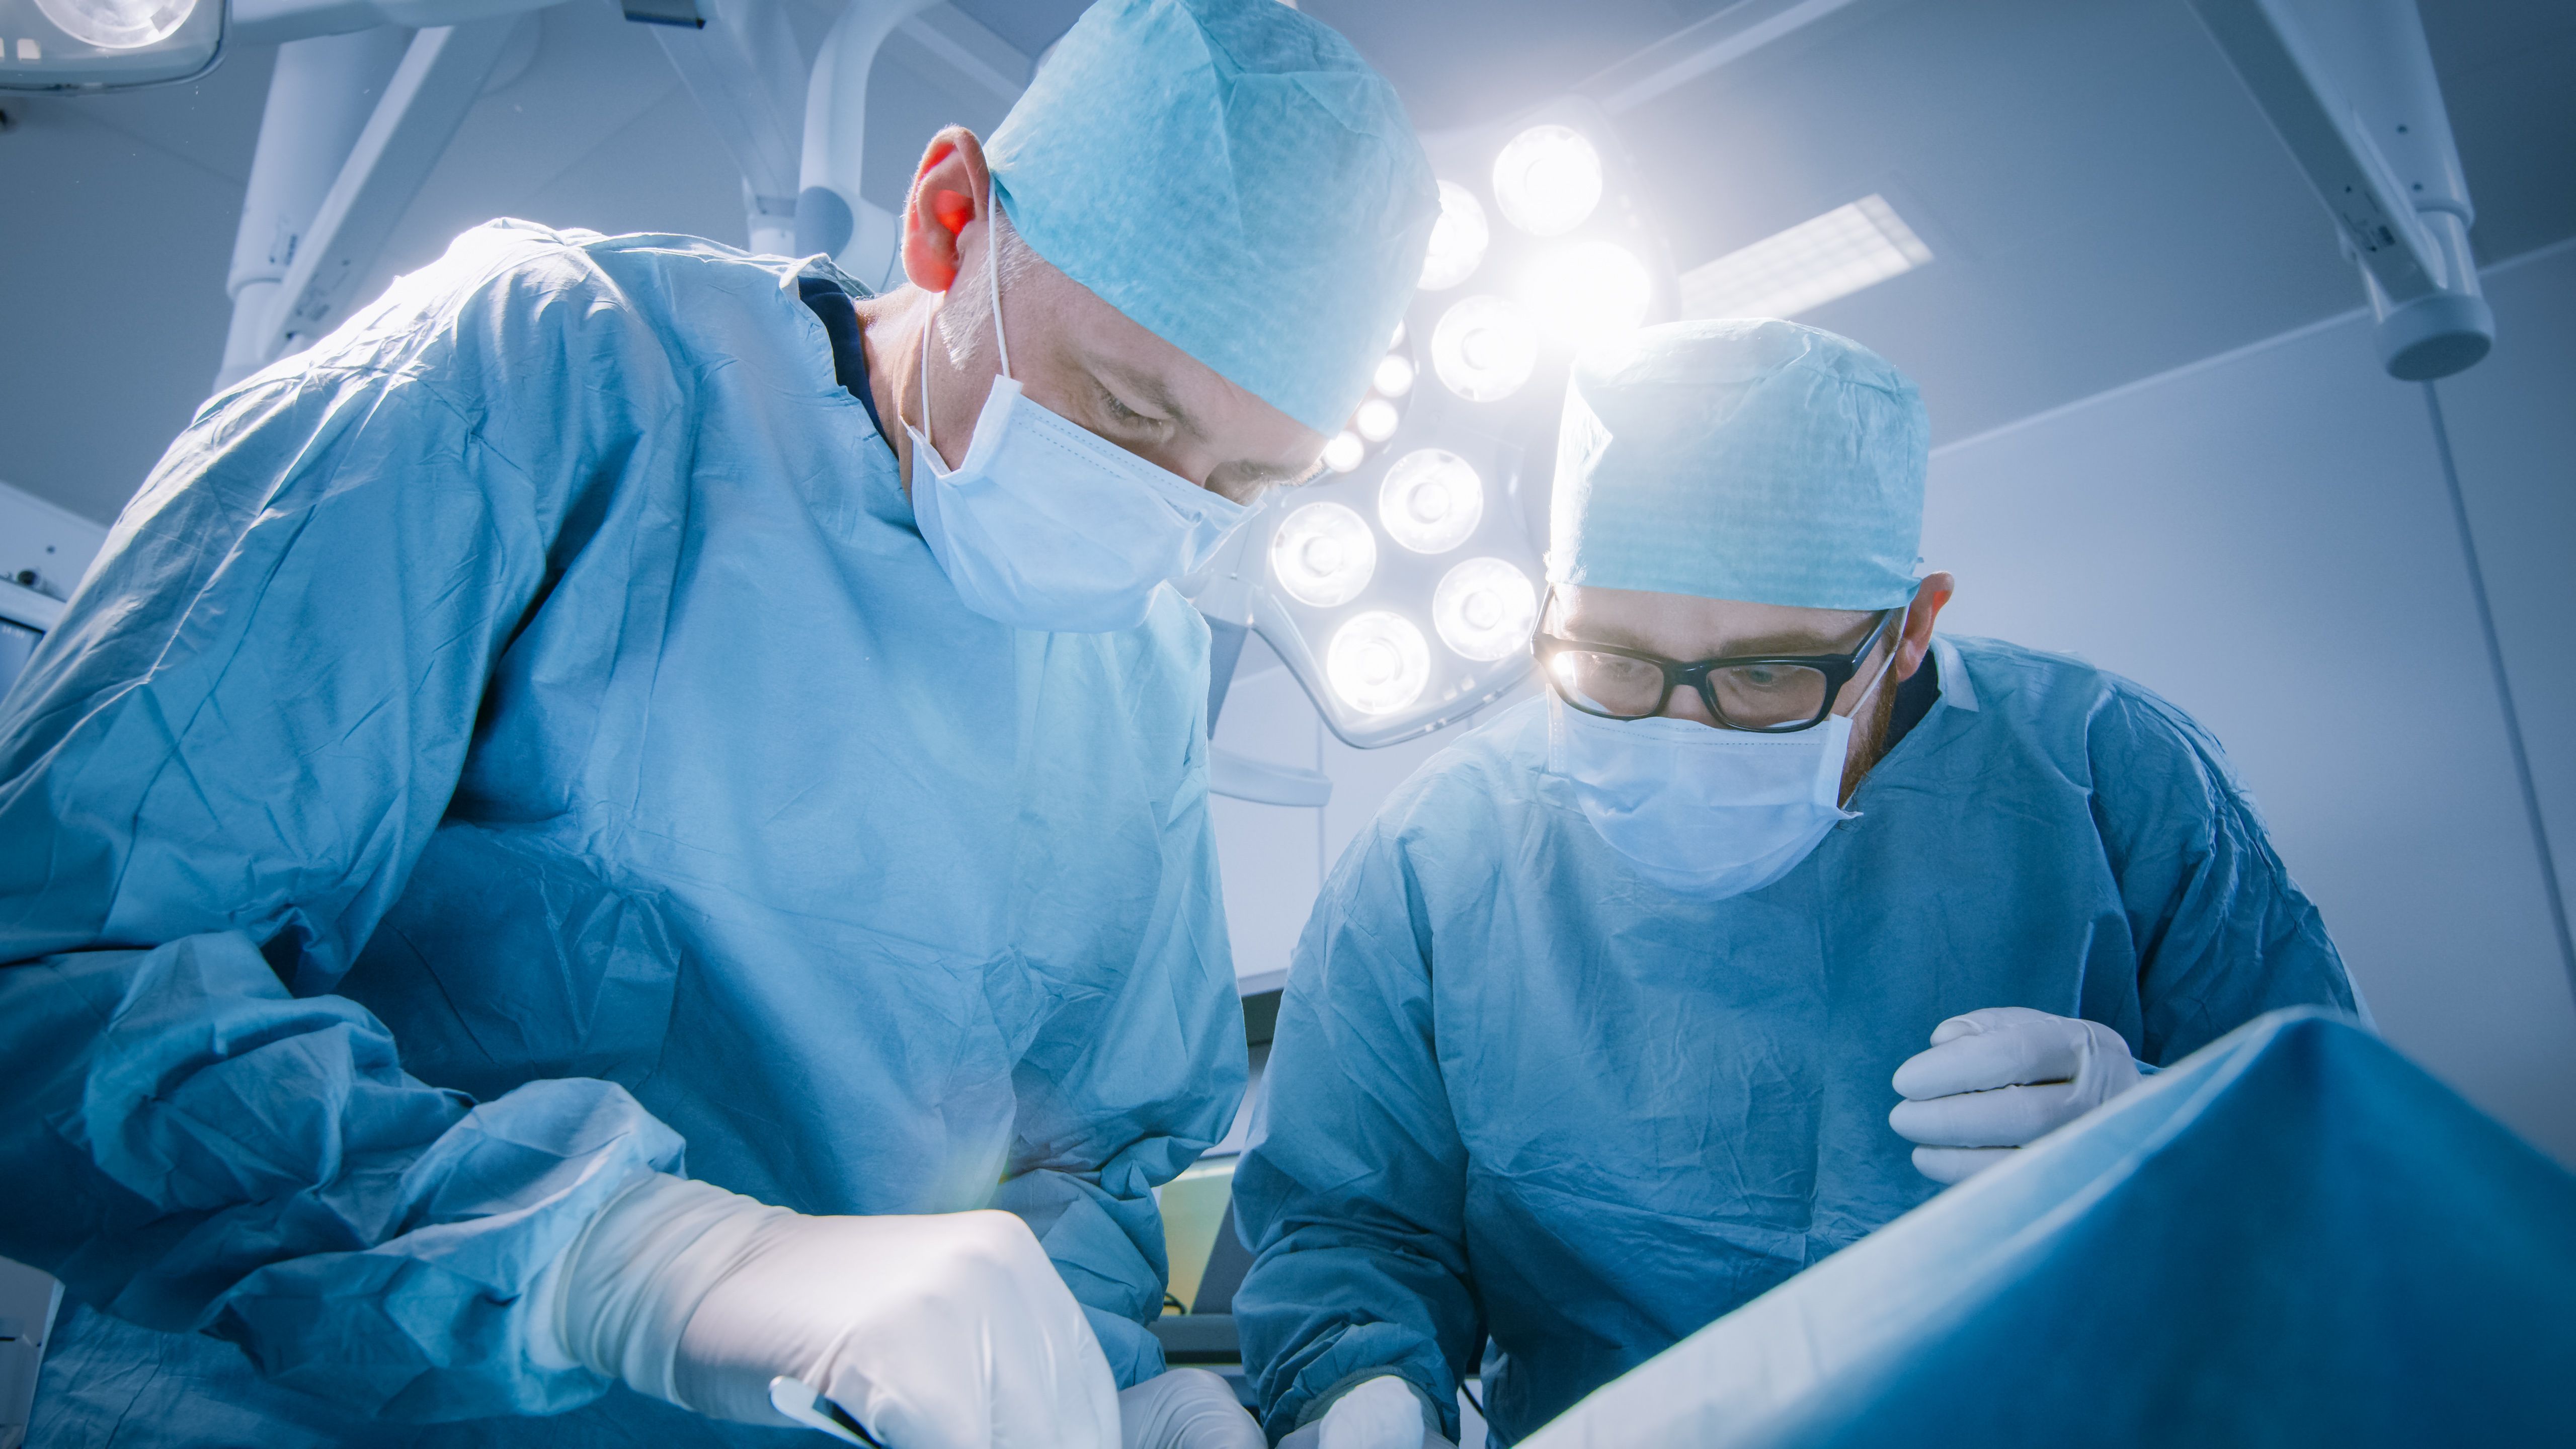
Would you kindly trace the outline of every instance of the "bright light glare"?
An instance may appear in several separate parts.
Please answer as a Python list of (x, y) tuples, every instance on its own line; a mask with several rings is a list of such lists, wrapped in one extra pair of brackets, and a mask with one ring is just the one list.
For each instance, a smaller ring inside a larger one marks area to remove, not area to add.
[(1576, 243), (1547, 253), (1531, 266), (1523, 279), (1523, 297), (1542, 326), (1559, 338), (1578, 345), (1636, 328), (1643, 322), (1652, 299), (1652, 280), (1644, 265), (1629, 250), (1606, 241)]
[(1359, 436), (1345, 429), (1327, 442), (1321, 459), (1329, 469), (1337, 473), (1347, 473), (1357, 468), (1365, 457), (1365, 445)]
[(1417, 285), (1424, 291), (1440, 291), (1463, 283), (1480, 266), (1490, 242), (1492, 232), (1481, 205), (1470, 191), (1454, 182), (1442, 181), (1438, 184), (1440, 206)]
[(198, 0), (37, 0), (38, 7), (48, 19), (76, 40), (105, 50), (133, 49), (157, 43), (175, 33), (194, 11)]
[(1881, 197), (1872, 194), (1690, 270), (1678, 279), (1682, 314), (1692, 318), (1790, 317), (1931, 262), (1930, 250)]
[(1389, 469), (1379, 491), (1379, 519), (1393, 540), (1416, 553), (1435, 554), (1456, 547), (1473, 533), (1481, 517), (1483, 494), (1481, 480), (1472, 465), (1455, 453), (1428, 447), (1406, 454)]
[(1435, 372), (1452, 391), (1471, 402), (1491, 402), (1507, 397), (1528, 380), (1537, 362), (1538, 338), (1536, 328), (1519, 305), (1499, 296), (1478, 294), (1453, 305), (1436, 324), (1431, 350)]
[(1376, 564), (1376, 539), (1361, 515), (1339, 503), (1319, 502), (1302, 506), (1284, 520), (1270, 543), (1272, 573), (1289, 596), (1313, 607), (1333, 607), (1348, 602), (1368, 586)]
[(1376, 391), (1389, 398), (1400, 397), (1409, 391), (1415, 381), (1416, 371), (1412, 361), (1401, 354), (1391, 353), (1378, 364), (1372, 376), (1372, 384)]
[(1428, 647), (1420, 628), (1400, 614), (1380, 609), (1355, 616), (1335, 633), (1327, 652), (1326, 672), (1333, 690), (1352, 708), (1364, 714), (1386, 714), (1405, 708), (1419, 698), (1429, 679)]
[(1603, 191), (1603, 173), (1599, 154), (1583, 134), (1563, 125), (1540, 125), (1524, 131), (1504, 147), (1494, 163), (1493, 179), (1496, 198), (1505, 220), (1537, 237), (1559, 235), (1583, 223), (1597, 207)]
[(1435, 626), (1442, 640), (1457, 653), (1476, 662), (1499, 660), (1528, 649), (1538, 601), (1533, 583), (1520, 569), (1500, 558), (1485, 557), (1468, 560), (1451, 569), (1435, 588), (1432, 609)]
[(1392, 403), (1382, 398), (1370, 398), (1361, 404), (1354, 416), (1353, 425), (1360, 437), (1372, 443), (1386, 441), (1396, 430), (1400, 420), (1399, 412)]

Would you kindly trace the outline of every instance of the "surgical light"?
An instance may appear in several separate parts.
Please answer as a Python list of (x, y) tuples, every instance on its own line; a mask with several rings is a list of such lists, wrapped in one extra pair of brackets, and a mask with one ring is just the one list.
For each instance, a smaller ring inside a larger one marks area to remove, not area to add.
[(1423, 448), (1407, 454), (1390, 467), (1379, 491), (1379, 518), (1386, 531), (1398, 544), (1416, 553), (1435, 554), (1457, 547), (1475, 531), (1483, 512), (1483, 484), (1472, 465), (1457, 454), (1437, 448)]
[[(1564, 381), (1579, 344), (1596, 334), (1668, 318), (1676, 294), (1667, 251), (1639, 206), (1636, 172), (1611, 119), (1595, 102), (1569, 95), (1495, 124), (1433, 136), (1425, 150), (1443, 184), (1417, 292), (1368, 368), (1368, 387), (1330, 442), (1331, 469), (1301, 490), (1278, 490), (1185, 591), (1215, 628), (1256, 632), (1313, 703), (1325, 727), (1350, 747), (1375, 750), (1458, 724), (1529, 687), (1531, 634), (1544, 583), (1536, 533), (1544, 527), (1546, 462), (1553, 454)], [(1238, 798), (1274, 803), (1316, 804), (1326, 782), (1262, 783), (1235, 768)], [(1233, 658), (1222, 635), (1215, 659)]]
[(130, 50), (154, 44), (172, 36), (196, 9), (197, 0), (35, 0), (40, 12), (75, 40), (106, 50)]
[(1383, 398), (1370, 398), (1362, 403), (1354, 415), (1353, 426), (1360, 437), (1370, 443), (1383, 442), (1393, 435), (1400, 423), (1400, 415), (1392, 403)]
[(1482, 261), (1492, 237), (1482, 206), (1472, 192), (1454, 182), (1442, 181), (1438, 184), (1440, 210), (1432, 231), (1418, 285), (1422, 290), (1437, 291), (1456, 286), (1473, 274)]
[(1347, 473), (1356, 469), (1365, 457), (1365, 442), (1354, 432), (1346, 430), (1336, 434), (1327, 444), (1321, 457), (1326, 467), (1337, 473)]
[(1565, 125), (1548, 124), (1529, 127), (1504, 146), (1495, 161), (1492, 176), (1496, 201), (1507, 222), (1535, 236), (1558, 236), (1582, 224), (1595, 210), (1603, 193), (1604, 177), (1600, 154), (1581, 133)]
[(1336, 632), (1327, 651), (1326, 672), (1333, 689), (1351, 708), (1365, 714), (1385, 714), (1406, 708), (1420, 696), (1431, 674), (1428, 646), (1420, 629), (1399, 613), (1376, 609), (1353, 617)]
[(1314, 607), (1335, 607), (1356, 598), (1367, 586), (1376, 571), (1377, 551), (1373, 531), (1356, 511), (1339, 503), (1317, 502), (1299, 508), (1281, 523), (1270, 544), (1271, 571), (1291, 598)]
[(1435, 326), (1431, 349), (1434, 371), (1451, 391), (1470, 402), (1492, 402), (1509, 396), (1528, 380), (1536, 365), (1539, 351), (1537, 330), (1523, 309), (1504, 297), (1482, 294), (1464, 299), (1447, 310)]
[(1489, 556), (1467, 560), (1450, 570), (1436, 587), (1432, 603), (1433, 622), (1442, 641), (1463, 657), (1480, 662), (1504, 659), (1529, 648), (1537, 606), (1536, 589), (1527, 574), (1506, 560)]
[(1643, 263), (1630, 250), (1608, 241), (1587, 241), (1561, 247), (1542, 256), (1525, 274), (1523, 296), (1537, 320), (1555, 337), (1576, 345), (1637, 328), (1645, 318), (1653, 297), (1653, 282)]

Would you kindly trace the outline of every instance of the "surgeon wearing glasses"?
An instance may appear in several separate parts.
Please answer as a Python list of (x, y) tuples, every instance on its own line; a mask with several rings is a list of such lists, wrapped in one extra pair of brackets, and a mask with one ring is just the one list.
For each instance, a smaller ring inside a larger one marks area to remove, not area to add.
[(1935, 631), (1954, 579), (1916, 571), (1928, 427), (1915, 387), (1882, 358), (1841, 337), (1783, 321), (1673, 323), (1596, 347), (1576, 364), (1557, 461), (1548, 598), (1533, 645), (1548, 691), (1472, 733), (1401, 786), (1337, 864), (1298, 946), (1269, 1070), (1266, 1132), (1235, 1178), (1240, 1229), (1258, 1255), (1235, 1303), (1268, 1430), (1344, 1449), (1409, 1449), (1456, 1431), (1455, 1391), (1494, 1343), (1486, 1416), (1506, 1443), (1720, 1315), (2262, 1012), (2301, 1002), (2356, 1009), (2340, 957), (2208, 734), (2145, 688), (2070, 658)]

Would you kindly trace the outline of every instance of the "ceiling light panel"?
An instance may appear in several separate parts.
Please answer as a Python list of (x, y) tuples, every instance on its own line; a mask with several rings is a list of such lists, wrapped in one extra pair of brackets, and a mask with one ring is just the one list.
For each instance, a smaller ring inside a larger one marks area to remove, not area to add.
[(1933, 253), (1882, 197), (1872, 194), (1683, 273), (1678, 281), (1682, 315), (1695, 318), (1792, 317), (1929, 263)]

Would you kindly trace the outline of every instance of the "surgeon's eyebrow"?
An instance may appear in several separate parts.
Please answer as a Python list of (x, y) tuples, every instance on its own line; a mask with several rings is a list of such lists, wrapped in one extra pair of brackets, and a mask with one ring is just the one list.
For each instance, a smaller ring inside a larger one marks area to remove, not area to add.
[(1225, 470), (1232, 476), (1267, 486), (1302, 482), (1319, 472), (1323, 466), (1320, 460), (1305, 464), (1286, 464), (1245, 459), (1231, 462)]
[[(1846, 655), (1859, 644), (1857, 638), (1845, 643), (1842, 636), (1852, 631), (1845, 630), (1832, 635), (1810, 631), (1793, 631), (1728, 639), (1720, 656), (1801, 656)], [(1867, 621), (1861, 627), (1862, 637), (1866, 637)]]
[[(1799, 630), (1726, 637), (1712, 651), (1681, 657), (1680, 662), (1717, 658), (1848, 655), (1860, 640), (1843, 641), (1855, 631), (1848, 628), (1833, 634)], [(1660, 651), (1636, 632), (1617, 623), (1595, 624), (1587, 621), (1581, 630), (1565, 632), (1561, 637), (1661, 655)], [(1866, 618), (1859, 627), (1864, 637), (1869, 624)]]

